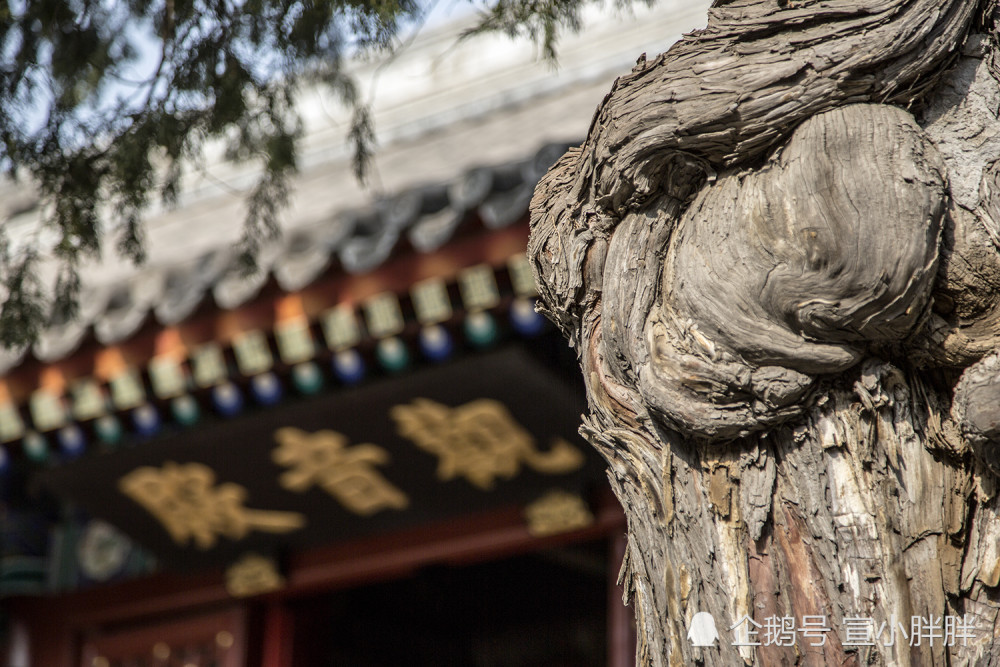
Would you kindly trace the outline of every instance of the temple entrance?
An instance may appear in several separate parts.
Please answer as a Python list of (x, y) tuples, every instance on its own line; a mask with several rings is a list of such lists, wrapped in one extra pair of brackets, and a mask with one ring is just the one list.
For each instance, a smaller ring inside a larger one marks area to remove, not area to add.
[(284, 563), (285, 587), (241, 600), (232, 598), (213, 576), (185, 576), (166, 573), (144, 580), (68, 595), (59, 607), (29, 597), (18, 610), (33, 627), (45, 627), (49, 638), (34, 664), (92, 667), (396, 667), (446, 666), (479, 667), (625, 667), (634, 664), (634, 623), (616, 582), (625, 542), (620, 510), (604, 494), (595, 500), (594, 524), (584, 529), (547, 537), (531, 537), (516, 511), (490, 514), (474, 520), (427, 527), (304, 553)]
[(526, 554), (509, 559), (460, 567), (438, 566), (426, 569), (409, 578), (326, 594), (293, 603), (296, 665), (373, 667), (461, 665), (471, 667), (602, 667), (608, 663), (608, 544), (603, 540)]

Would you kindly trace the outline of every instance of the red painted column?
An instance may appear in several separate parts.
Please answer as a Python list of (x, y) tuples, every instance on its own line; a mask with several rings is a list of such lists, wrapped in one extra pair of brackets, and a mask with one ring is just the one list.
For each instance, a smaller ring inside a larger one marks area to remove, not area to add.
[(261, 667), (292, 667), (293, 662), (294, 624), (294, 617), (287, 605), (280, 601), (272, 601), (265, 607), (263, 625), (263, 643), (261, 655)]
[(625, 553), (628, 538), (624, 532), (618, 532), (610, 537), (610, 545), (608, 599), (608, 667), (635, 667), (636, 635), (633, 610), (623, 604), (623, 588), (616, 583)]

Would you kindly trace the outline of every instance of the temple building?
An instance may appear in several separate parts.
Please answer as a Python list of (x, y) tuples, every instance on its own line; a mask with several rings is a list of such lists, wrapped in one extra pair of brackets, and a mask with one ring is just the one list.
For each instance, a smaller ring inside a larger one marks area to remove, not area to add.
[[(558, 67), (540, 60), (535, 46), (497, 36), (457, 41), (469, 17), (424, 30), (394, 60), (360, 65), (355, 74), (373, 101), (379, 146), (368, 188), (355, 181), (345, 140), (346, 112), (321, 91), (307, 91), (300, 103), (306, 127), (299, 171), (279, 242), (262, 248), (256, 275), (242, 274), (235, 253), (253, 170), (208, 154), (204, 168), (189, 171), (177, 208), (152, 211), (148, 221), (148, 261), (139, 268), (114, 257), (84, 269), (80, 317), (51, 323), (32, 347), (0, 353), (0, 642), (7, 667), (428, 665), (622, 667), (633, 663), (632, 612), (622, 605), (617, 579), (625, 541), (624, 515), (608, 489), (604, 464), (577, 432), (586, 401), (573, 352), (534, 307), (535, 287), (525, 255), (529, 201), (537, 181), (561, 154), (584, 137), (593, 112), (615, 76), (704, 22), (706, 2), (671, 1), (625, 14), (590, 9), (582, 33), (561, 40)], [(0, 185), (0, 213), (15, 244), (34, 237), (44, 211), (23, 186)]]

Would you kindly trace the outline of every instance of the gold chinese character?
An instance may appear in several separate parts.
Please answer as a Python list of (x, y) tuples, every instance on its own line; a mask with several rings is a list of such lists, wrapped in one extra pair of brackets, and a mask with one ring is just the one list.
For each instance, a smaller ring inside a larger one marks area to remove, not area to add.
[(404, 509), (409, 505), (408, 497), (383, 477), (373, 466), (386, 464), (390, 457), (386, 450), (368, 442), (347, 448), (347, 438), (342, 434), (328, 430), (308, 433), (296, 428), (286, 427), (275, 432), (275, 438), (280, 446), (272, 451), (272, 459), (277, 463), (290, 469), (283, 473), (279, 480), (282, 487), (288, 490), (302, 493), (317, 484), (349, 510), (357, 514), (367, 516), (387, 508)]
[(280, 573), (274, 560), (255, 554), (247, 554), (227, 569), (225, 575), (225, 584), (227, 591), (231, 596), (239, 598), (247, 597), (282, 589), (286, 583), (285, 579)]
[(512, 416), (503, 404), (491, 399), (481, 399), (453, 408), (425, 399), (416, 399), (412, 404), (396, 406), (391, 411), (398, 433), (439, 458), (438, 479), (449, 480), (462, 476), (479, 488), (486, 490), (493, 488), (496, 478), (509, 479), (518, 474), (522, 462), (538, 472), (546, 474), (564, 474), (580, 468), (584, 462), (584, 455), (567, 441), (557, 437), (548, 452), (538, 452), (534, 439)]
[(561, 490), (554, 490), (532, 503), (525, 508), (525, 515), (529, 532), (537, 537), (552, 535), (586, 528), (594, 523), (594, 517), (584, 500), (580, 496)]
[(305, 517), (298, 513), (248, 509), (243, 506), (248, 492), (244, 487), (233, 483), (215, 484), (215, 472), (207, 466), (199, 463), (179, 464), (167, 461), (161, 469), (147, 466), (138, 468), (119, 479), (119, 489), (150, 512), (164, 527), (174, 541), (183, 546), (191, 540), (201, 549), (210, 549), (220, 535), (235, 540), (243, 539), (251, 530), (275, 533), (289, 532), (305, 526)]

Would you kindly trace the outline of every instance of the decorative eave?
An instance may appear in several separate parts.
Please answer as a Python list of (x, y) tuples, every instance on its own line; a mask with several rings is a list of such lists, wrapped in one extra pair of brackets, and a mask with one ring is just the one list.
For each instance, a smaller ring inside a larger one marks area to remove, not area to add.
[[(470, 221), (468, 231), (436, 251), (422, 254), (408, 247), (372, 272), (355, 276), (335, 267), (296, 294), (283, 293), (273, 276), (254, 300), (233, 311), (223, 311), (210, 301), (177, 327), (161, 328), (151, 317), (138, 334), (119, 346), (103, 347), (93, 341), (65, 361), (40, 367), (40, 377), (60, 375), (65, 393), (55, 400), (39, 400), (49, 389), (40, 389), (18, 413), (24, 424), (55, 409), (62, 414), (43, 431), (34, 430), (0, 447), (4, 459), (0, 480), (15, 519), (26, 500), (30, 509), (24, 520), (40, 519), (37, 495), (21, 497), (25, 480), (70, 474), (64, 481), (45, 484), (50, 491), (71, 489), (70, 479), (91, 483), (103, 474), (129, 457), (164, 457), (164, 444), (202, 441), (211, 433), (230, 433), (228, 424), (274, 420), (302, 403), (336, 405), (355, 396), (367, 410), (379, 402), (372, 398), (414, 376), (408, 385), (415, 396), (423, 396), (421, 377), (466, 368), (466, 362), (446, 363), (467, 355), (470, 362), (488, 358), (497, 350), (523, 349), (516, 340), (542, 336), (543, 348), (568, 354), (546, 322), (533, 309), (533, 286), (523, 253), (528, 224), (525, 219), (496, 232)], [(92, 584), (73, 564), (77, 534), (103, 530), (101, 522), (79, 523), (59, 523), (71, 552), (7, 560), (0, 567), (0, 595)], [(581, 489), (585, 480), (596, 478), (592, 465), (586, 477), (528, 478), (517, 483), (518, 493), (541, 494), (543, 487)], [(149, 552), (123, 542), (129, 560), (114, 571), (113, 580), (149, 572)], [(546, 353), (536, 373), (570, 384), (572, 361)], [(582, 404), (559, 413), (570, 420), (557, 430), (570, 439)], [(149, 528), (134, 529), (112, 516), (112, 522), (136, 538), (149, 534)], [(46, 575), (57, 563), (70, 568), (68, 578)], [(100, 507), (117, 507), (121, 501), (99, 505), (81, 518), (103, 517)], [(552, 433), (529, 418), (524, 424), (543, 437)], [(489, 397), (494, 390), (488, 382), (471, 394)], [(438, 380), (432, 386), (466, 386), (466, 381)], [(79, 489), (69, 496), (79, 501), (97, 496)], [(407, 483), (425, 486), (432, 478), (425, 473)], [(532, 414), (531, 406), (513, 410), (517, 420)], [(23, 535), (46, 535), (45, 521)], [(356, 333), (344, 335), (344, 322), (357, 324)], [(197, 459), (205, 442), (187, 452)], [(393, 473), (396, 482), (401, 471), (413, 471), (405, 464)], [(325, 409), (308, 409), (306, 414), (325, 414)], [(528, 406), (545, 403), (537, 394)], [(254, 440), (270, 435), (255, 430)], [(550, 395), (569, 396), (563, 388)], [(345, 424), (343, 415), (329, 423)], [(245, 435), (232, 445), (251, 441)], [(398, 443), (392, 457), (402, 456)]]
[[(70, 357), (51, 363), (31, 362), (6, 378), (9, 400), (0, 405), (0, 434), (11, 458), (73, 458), (83, 446), (116, 446), (123, 436), (159, 431), (163, 420), (183, 423), (194, 399), (201, 412), (227, 412), (216, 403), (219, 395), (237, 392), (248, 400), (260, 383), (291, 389), (294, 383), (323, 382), (350, 386), (369, 376), (400, 372), (416, 361), (441, 361), (463, 350), (490, 346), (503, 329), (533, 337), (546, 325), (533, 310), (534, 285), (523, 254), (527, 233), (524, 214), (517, 223), (491, 231), (471, 217), (464, 232), (436, 250), (424, 254), (400, 243), (393, 258), (361, 274), (351, 274), (339, 262), (329, 261), (325, 270), (293, 293), (284, 292), (275, 270), (234, 308), (224, 308), (203, 289), (203, 297), (185, 319), (166, 327), (158, 323), (155, 301), (141, 301), (142, 317), (129, 317), (124, 309), (117, 309), (121, 321), (142, 321), (126, 340), (106, 346), (97, 336), (90, 337)], [(368, 370), (349, 373), (338, 365), (360, 363)], [(268, 397), (255, 402), (266, 405)]]

